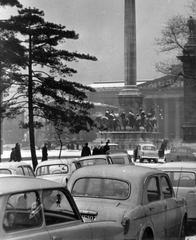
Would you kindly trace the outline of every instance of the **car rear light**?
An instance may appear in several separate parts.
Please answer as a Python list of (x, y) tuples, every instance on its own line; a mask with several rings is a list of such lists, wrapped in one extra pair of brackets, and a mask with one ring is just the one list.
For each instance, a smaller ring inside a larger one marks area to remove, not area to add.
[(122, 227), (123, 225), (124, 230), (124, 234), (128, 234), (127, 233), (129, 229), (130, 223), (130, 219), (128, 218), (123, 218), (121, 222)]

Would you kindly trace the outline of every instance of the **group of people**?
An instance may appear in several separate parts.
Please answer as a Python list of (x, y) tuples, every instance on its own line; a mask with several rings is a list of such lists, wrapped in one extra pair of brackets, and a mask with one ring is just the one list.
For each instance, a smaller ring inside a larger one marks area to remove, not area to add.
[[(10, 154), (10, 158), (9, 162), (13, 161), (16, 162), (20, 162), (22, 159), (21, 155), (20, 144), (18, 143), (17, 142), (14, 148), (13, 147), (11, 152)], [(42, 161), (44, 161), (48, 160), (48, 153), (47, 144), (45, 143), (42, 149)]]
[(127, 114), (124, 111), (120, 114), (115, 114), (113, 110), (111, 110), (107, 109), (104, 116), (94, 119), (97, 123), (99, 130), (104, 131), (122, 131), (120, 130), (126, 131), (127, 129), (131, 131), (140, 131), (141, 129), (144, 131), (151, 132), (155, 131), (156, 132), (158, 131), (157, 126), (157, 120), (155, 116), (155, 112), (153, 108), (151, 109), (149, 113), (146, 114), (144, 110), (140, 108), (139, 112), (135, 115), (131, 109)]
[(84, 156), (97, 155), (102, 154), (106, 154), (106, 152), (110, 150), (109, 143), (111, 141), (107, 140), (105, 145), (103, 146), (97, 146), (99, 147), (95, 146), (93, 149), (91, 154), (91, 150), (89, 146), (88, 147), (88, 143), (85, 143), (85, 145), (82, 149), (81, 155), (82, 157)]
[(20, 144), (18, 143), (17, 142), (14, 148), (13, 147), (10, 155), (10, 161), (9, 159), (10, 163), (12, 161), (16, 162), (20, 162), (22, 159), (21, 155)]

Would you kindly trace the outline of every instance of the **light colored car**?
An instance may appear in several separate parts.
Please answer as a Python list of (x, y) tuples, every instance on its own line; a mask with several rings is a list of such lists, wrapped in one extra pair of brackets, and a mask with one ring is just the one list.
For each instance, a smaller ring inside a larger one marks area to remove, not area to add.
[(50, 160), (40, 162), (37, 166), (35, 170), (36, 177), (41, 178), (48, 180), (57, 182), (65, 185), (66, 187), (67, 185), (67, 183), (74, 171), (81, 167), (80, 163), (75, 158), (72, 158), (68, 159), (48, 159)]
[(27, 178), (16, 176), (10, 176), (0, 175), (0, 182), (1, 189), (0, 194), (0, 239), (3, 240), (65, 240), (79, 240), (83, 239), (88, 240), (123, 240), (123, 228), (121, 225), (111, 221), (93, 222), (94, 223), (88, 222), (84, 223), (76, 205), (69, 191), (61, 184), (37, 178)]
[(35, 177), (34, 171), (33, 170), (30, 164), (26, 163), (21, 161), (22, 162), (1, 162), (0, 165), (0, 174), (18, 175), (23, 175), (27, 177)]
[(133, 239), (137, 240), (148, 239), (163, 239), (176, 238), (185, 235), (185, 231), (187, 224), (187, 210), (186, 201), (182, 198), (175, 197), (169, 176), (165, 173), (157, 169), (130, 165), (113, 165), (92, 166), (87, 168), (79, 168), (72, 176), (68, 184), (68, 188), (74, 198), (82, 216), (94, 221), (105, 220), (114, 220), (121, 224), (124, 228), (124, 239)]
[(193, 153), (193, 149), (189, 148), (191, 147), (184, 146), (180, 146), (182, 147), (175, 147), (171, 148), (170, 152), (165, 154), (165, 160), (166, 162), (183, 161), (195, 161), (196, 163), (196, 157)]
[(79, 158), (78, 161), (81, 165), (82, 167), (95, 165), (99, 165), (112, 164), (112, 160), (110, 156), (105, 154), (101, 154), (99, 155), (94, 155), (82, 157)]
[(112, 164), (129, 164), (134, 165), (134, 163), (132, 159), (132, 156), (129, 154), (128, 154), (127, 150), (122, 150), (118, 149), (120, 150), (114, 150), (108, 151), (108, 155), (112, 158)]
[(176, 196), (184, 197), (185, 198), (187, 202), (188, 212), (188, 219), (192, 219), (196, 220), (196, 163), (192, 162), (168, 162), (170, 163), (166, 163), (158, 165), (157, 168), (167, 173), (169, 176), (171, 180)]
[(143, 143), (145, 144), (138, 144), (138, 153), (137, 157), (139, 160), (141, 164), (144, 160), (148, 160), (146, 161), (151, 162), (151, 160), (155, 162), (156, 163), (158, 162), (158, 158), (159, 158), (158, 154), (158, 150), (155, 145), (151, 144), (147, 144)]

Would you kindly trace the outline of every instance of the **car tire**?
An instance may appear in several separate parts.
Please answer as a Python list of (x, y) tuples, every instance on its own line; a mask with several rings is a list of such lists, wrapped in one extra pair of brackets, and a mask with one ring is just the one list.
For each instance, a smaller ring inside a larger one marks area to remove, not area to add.
[(155, 162), (153, 163), (158, 163), (158, 160), (156, 159), (152, 160)]
[(181, 227), (180, 232), (180, 238), (183, 239), (184, 239), (187, 234), (187, 219), (188, 218), (184, 217)]
[(148, 163), (152, 162), (151, 161), (151, 159), (148, 159)]
[(143, 163), (144, 159), (142, 158), (140, 158), (140, 163)]
[(142, 240), (153, 240), (154, 238), (152, 230), (150, 228), (146, 228), (148, 229), (145, 229), (144, 234), (143, 232)]

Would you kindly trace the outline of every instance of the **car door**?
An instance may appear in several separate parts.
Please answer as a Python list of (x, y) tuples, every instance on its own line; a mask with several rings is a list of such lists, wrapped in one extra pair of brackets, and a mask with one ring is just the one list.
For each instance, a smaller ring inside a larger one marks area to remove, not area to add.
[(161, 182), (160, 180), (161, 185), (161, 189), (162, 195), (163, 198), (165, 203), (166, 223), (166, 234), (169, 238), (178, 236), (180, 228), (182, 218), (181, 207), (181, 200), (177, 198), (174, 197), (173, 189), (167, 176), (161, 176)]
[(159, 180), (158, 176), (151, 176), (153, 177), (149, 177), (146, 182), (146, 197), (147, 203), (145, 209), (147, 216), (149, 216), (151, 220), (153, 227), (154, 225), (154, 230), (159, 237), (164, 237), (165, 235), (166, 220), (165, 207), (165, 203), (163, 199), (161, 199), (161, 195), (160, 191)]
[(2, 219), (3, 221), (1, 234), (5, 233), (3, 237), (4, 240), (8, 239), (17, 240), (35, 240), (39, 239), (44, 240), (51, 240), (48, 232), (46, 231), (45, 226), (43, 219), (43, 214), (41, 205), (39, 199), (40, 201), (39, 193), (36, 191), (30, 191), (21, 193), (23, 192), (13, 194), (7, 197), (8, 198), (4, 201), (5, 207), (2, 214), (3, 218)]
[(43, 203), (46, 228), (49, 234), (53, 240), (68, 240), (66, 239), (72, 240), (83, 239), (88, 240), (92, 239), (91, 230), (89, 226), (82, 221), (79, 214), (76, 206), (72, 199), (69, 195), (69, 193), (63, 190), (55, 190), (55, 189), (51, 191), (43, 190)]

